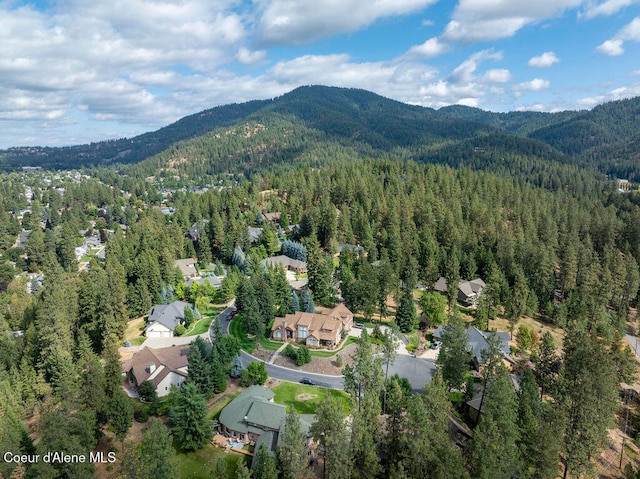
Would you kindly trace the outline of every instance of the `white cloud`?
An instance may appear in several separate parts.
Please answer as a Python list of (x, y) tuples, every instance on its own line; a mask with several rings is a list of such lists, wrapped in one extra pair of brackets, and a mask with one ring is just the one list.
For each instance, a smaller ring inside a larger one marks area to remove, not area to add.
[(474, 79), (474, 74), (480, 62), (491, 59), (492, 60), (502, 60), (502, 52), (495, 52), (492, 50), (482, 50), (482, 51), (475, 53), (457, 67), (454, 70), (449, 77), (448, 80), (455, 83), (460, 82), (468, 82)]
[(485, 41), (511, 37), (519, 30), (527, 25), (562, 14), (565, 10), (579, 6), (584, 0), (538, 0), (534, 2), (499, 0), (460, 0), (454, 11), (453, 15), (442, 36), (444, 40), (456, 42), (470, 42)]
[(429, 39), (422, 44), (413, 46), (409, 49), (408, 54), (409, 55), (417, 56), (425, 58), (431, 58), (442, 54), (449, 50), (449, 46), (441, 42), (437, 37), (434, 37)]
[(544, 68), (549, 67), (556, 63), (560, 61), (554, 52), (550, 51), (549, 52), (545, 52), (541, 55), (532, 57), (528, 62), (528, 65), (532, 67)]
[(604, 42), (596, 48), (597, 52), (610, 56), (618, 56), (623, 54), (624, 50), (622, 47), (623, 41), (619, 39), (614, 40), (608, 40)]
[(549, 81), (542, 79), (536, 78), (530, 81), (520, 83), (514, 86), (514, 89), (518, 91), (526, 90), (529, 91), (538, 91), (548, 89), (551, 85)]
[(618, 56), (624, 54), (623, 44), (627, 41), (640, 42), (640, 17), (637, 17), (620, 30), (610, 39), (604, 42), (596, 48), (597, 52), (610, 56)]
[(260, 62), (265, 58), (266, 54), (266, 50), (258, 50), (252, 51), (242, 46), (238, 51), (236, 58), (239, 62), (245, 65), (251, 65), (256, 64)]
[(313, 1), (303, 0), (272, 0), (267, 2), (259, 21), (259, 31), (263, 42), (270, 45), (290, 43), (299, 44), (320, 38), (324, 38), (340, 33), (356, 31), (371, 24), (381, 18), (417, 12), (432, 4), (437, 0), (372, 0), (365, 2), (361, 0), (317, 0)]
[(589, 19), (599, 16), (611, 16), (618, 12), (624, 8), (633, 4), (638, 3), (638, 0), (606, 0), (602, 2), (594, 4), (590, 2), (584, 12), (580, 16)]
[(511, 80), (512, 76), (508, 69), (493, 69), (486, 72), (483, 77), (486, 81), (494, 83), (505, 83)]
[(589, 97), (585, 97), (577, 100), (577, 104), (589, 108), (602, 103), (640, 96), (640, 83), (632, 86), (619, 87), (604, 94)]

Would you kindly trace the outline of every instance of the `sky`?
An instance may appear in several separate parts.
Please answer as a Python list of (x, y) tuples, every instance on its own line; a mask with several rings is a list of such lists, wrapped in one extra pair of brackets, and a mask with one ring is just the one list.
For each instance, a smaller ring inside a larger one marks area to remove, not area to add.
[(0, 0), (0, 148), (19, 146), (61, 146), (133, 136), (159, 128), (192, 113), (220, 105), (277, 97), (299, 86), (317, 84), (366, 89), (397, 101), (436, 108), (457, 103), (493, 111), (589, 109), (603, 102), (640, 95), (640, 0), (91, 0)]

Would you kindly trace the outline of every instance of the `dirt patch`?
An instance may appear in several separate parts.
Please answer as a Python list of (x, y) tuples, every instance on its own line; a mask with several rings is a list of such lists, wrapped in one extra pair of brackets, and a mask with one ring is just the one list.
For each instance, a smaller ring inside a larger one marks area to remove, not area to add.
[(298, 394), (295, 398), (299, 401), (304, 401), (314, 399), (318, 397), (318, 395), (317, 394), (313, 394), (306, 393), (302, 394)]
[(266, 350), (262, 349), (257, 349), (251, 354), (255, 357), (265, 362), (269, 362), (275, 352), (273, 351)]
[(342, 368), (348, 364), (351, 365), (353, 362), (351, 357), (357, 346), (356, 344), (350, 344), (337, 353), (341, 356), (343, 365), (339, 367), (336, 364), (336, 356), (325, 358), (316, 357), (312, 356), (311, 362), (302, 366), (297, 366), (294, 360), (282, 354), (279, 354), (274, 364), (293, 369), (313, 373), (337, 376), (342, 375)]

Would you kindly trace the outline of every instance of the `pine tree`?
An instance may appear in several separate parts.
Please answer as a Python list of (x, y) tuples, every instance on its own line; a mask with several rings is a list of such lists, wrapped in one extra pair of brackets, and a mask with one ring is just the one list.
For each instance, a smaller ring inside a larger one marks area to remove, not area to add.
[(493, 373), (491, 382), (485, 384), (485, 396), (481, 410), (482, 418), (475, 432), (471, 449), (471, 467), (473, 477), (480, 479), (507, 479), (519, 476), (521, 465), (517, 443), (519, 439), (519, 432), (517, 424), (517, 402), (515, 392), (509, 375), (504, 365), (499, 363)]
[(316, 411), (315, 422), (311, 425), (310, 432), (316, 441), (319, 441), (325, 452), (324, 471), (324, 479), (346, 479), (349, 477), (350, 465), (350, 451), (349, 436), (345, 424), (345, 412), (341, 401), (337, 398), (331, 398), (326, 401), (319, 403)]
[(467, 350), (468, 339), (464, 328), (464, 324), (461, 318), (457, 315), (452, 318), (447, 326), (445, 326), (442, 336), (442, 342), (437, 359), (443, 379), (451, 388), (459, 389), (464, 382), (465, 375), (470, 369), (469, 363), (471, 359)]
[(597, 455), (604, 445), (608, 434), (608, 429), (614, 424), (614, 413), (618, 405), (617, 391), (618, 385), (614, 366), (604, 341), (588, 332), (582, 324), (571, 324), (564, 341), (564, 366), (560, 378), (561, 392), (563, 396), (566, 419), (563, 448), (565, 459), (564, 477), (568, 477), (569, 471), (573, 475), (578, 475), (591, 469), (593, 465), (591, 459)]
[(123, 391), (119, 390), (109, 401), (108, 414), (109, 420), (114, 430), (116, 439), (122, 443), (133, 422), (134, 414), (134, 409), (132, 403)]
[(294, 314), (300, 311), (300, 302), (298, 294), (294, 291), (292, 291), (291, 294), (291, 312)]
[(396, 314), (395, 321), (401, 331), (405, 333), (413, 331), (417, 325), (417, 318), (412, 289), (403, 288), (401, 293), (400, 302)]
[(240, 377), (244, 368), (243, 367), (241, 356), (239, 354), (235, 356), (234, 357), (232, 363), (231, 369), (229, 375), (234, 378)]
[(315, 310), (315, 306), (309, 290), (307, 289), (303, 292), (302, 299), (302, 307), (304, 312), (313, 313)]
[(159, 479), (178, 479), (179, 473), (172, 459), (175, 454), (175, 450), (173, 447), (171, 434), (160, 420), (154, 418), (148, 431), (143, 431), (142, 438), (139, 450), (143, 473), (141, 477)]
[(194, 384), (198, 392), (206, 398), (211, 397), (214, 389), (211, 367), (207, 359), (203, 355), (201, 348), (194, 344), (196, 341), (192, 342), (188, 357), (188, 381)]
[(520, 438), (518, 442), (522, 465), (521, 475), (522, 479), (550, 479), (558, 476), (558, 460), (561, 432), (558, 427), (558, 420), (552, 415), (554, 411), (551, 405), (542, 403), (539, 397), (537, 385), (531, 370), (527, 369), (523, 375), (520, 384), (520, 390), (518, 394), (518, 425)]
[(236, 479), (251, 479), (251, 474), (249, 470), (246, 465), (244, 460), (241, 460), (237, 462), (237, 466), (236, 471), (234, 477)]
[(177, 408), (178, 421), (174, 433), (176, 438), (182, 449), (187, 451), (199, 449), (206, 445), (211, 438), (212, 434), (211, 424), (207, 419), (208, 412), (204, 396), (199, 393), (197, 387), (194, 383), (188, 381), (183, 384)]
[(280, 445), (278, 448), (278, 456), (282, 471), (282, 477), (285, 479), (303, 479), (308, 476), (307, 465), (307, 455), (305, 449), (305, 438), (302, 432), (299, 417), (295, 412), (291, 412), (286, 417)]
[(253, 470), (255, 479), (277, 479), (278, 475), (277, 463), (275, 459), (271, 454), (263, 442), (258, 449)]

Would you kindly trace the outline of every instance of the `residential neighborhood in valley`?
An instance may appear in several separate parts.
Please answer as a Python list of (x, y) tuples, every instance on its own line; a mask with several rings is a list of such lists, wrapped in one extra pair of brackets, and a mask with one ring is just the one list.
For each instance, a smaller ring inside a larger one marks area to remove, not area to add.
[(0, 152), (0, 459), (0, 477), (129, 479), (188, 478), (273, 479), (638, 477), (640, 466), (637, 305), (640, 285), (640, 171), (635, 154), (640, 98), (625, 99), (580, 111), (498, 113), (457, 105), (436, 110), (392, 100), (363, 89), (303, 85), (279, 97), (215, 107), (139, 137), (70, 147), (15, 147)]

